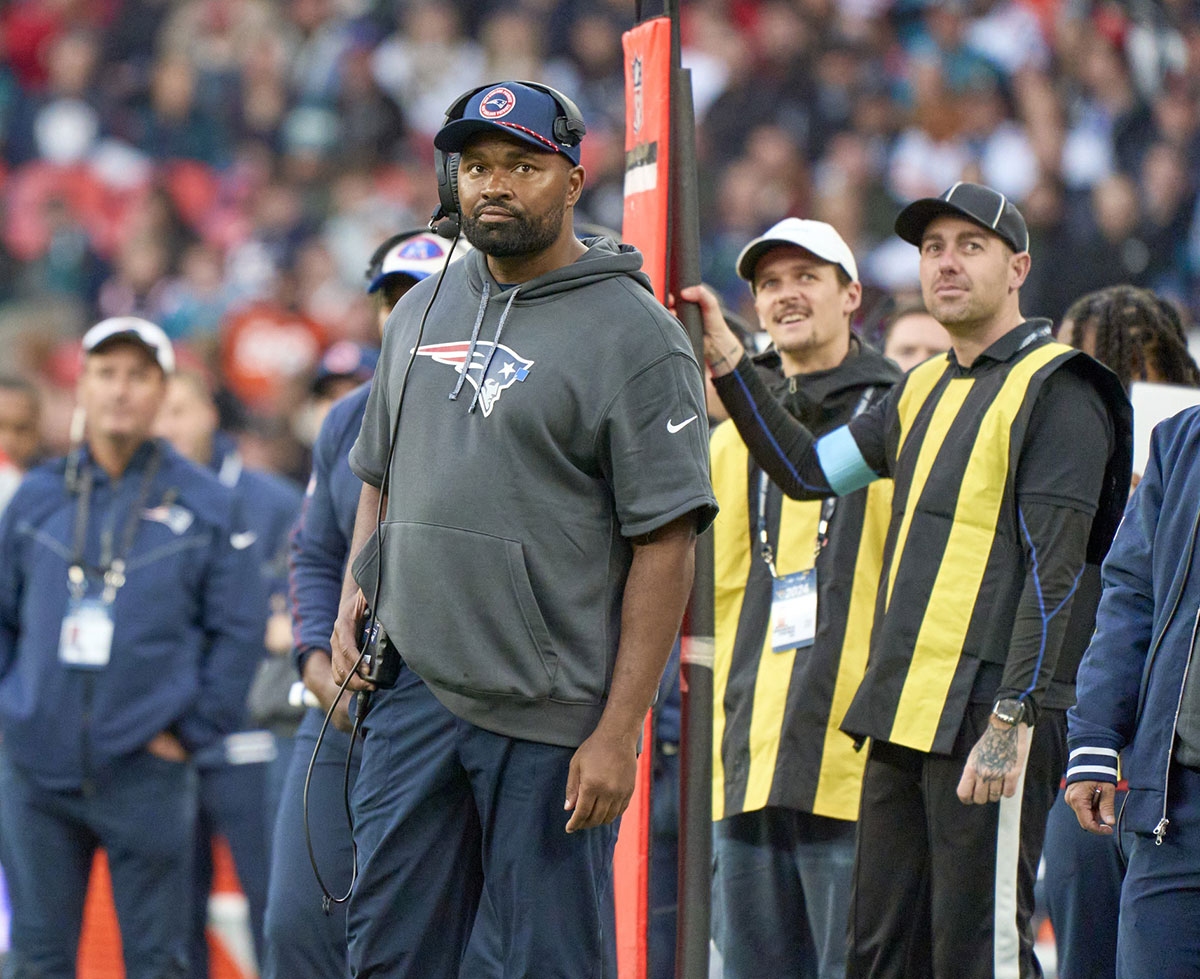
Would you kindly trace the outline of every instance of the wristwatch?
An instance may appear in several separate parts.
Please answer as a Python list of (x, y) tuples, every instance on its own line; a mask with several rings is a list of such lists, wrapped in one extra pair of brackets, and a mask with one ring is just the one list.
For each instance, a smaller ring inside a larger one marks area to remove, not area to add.
[(1015, 726), (1025, 718), (1027, 703), (1023, 700), (1012, 698), (996, 701), (991, 714), (999, 721), (1010, 726)]

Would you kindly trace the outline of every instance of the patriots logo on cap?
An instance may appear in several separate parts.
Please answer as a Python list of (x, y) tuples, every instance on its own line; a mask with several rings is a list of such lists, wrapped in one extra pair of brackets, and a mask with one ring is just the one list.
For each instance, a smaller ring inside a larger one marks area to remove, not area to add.
[(419, 261), (425, 261), (442, 258), (445, 252), (438, 241), (427, 235), (418, 235), (401, 243), (397, 252), (397, 258)]
[(486, 94), (481, 101), (479, 110), (482, 117), (491, 120), (500, 118), (508, 114), (515, 106), (516, 99), (514, 93), (506, 87), (497, 87)]
[[(485, 417), (490, 415), (501, 394), (516, 382), (525, 380), (535, 362), (521, 356), (504, 344), (497, 345), (492, 356), (493, 343), (479, 339), (475, 345), (470, 364), (465, 363), (471, 345), (469, 341), (429, 344), (417, 348), (417, 355), (429, 357), (438, 363), (453, 367), (456, 373), (466, 373), (466, 379), (479, 391), (479, 403)], [(487, 376), (482, 377), (486, 364)], [(488, 366), (489, 355), (492, 361)]]

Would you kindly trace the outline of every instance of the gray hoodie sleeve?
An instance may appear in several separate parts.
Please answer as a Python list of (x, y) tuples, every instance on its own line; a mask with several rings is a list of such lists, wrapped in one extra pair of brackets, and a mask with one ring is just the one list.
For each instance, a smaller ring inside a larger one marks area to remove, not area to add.
[(622, 534), (628, 537), (648, 533), (689, 512), (697, 511), (697, 531), (704, 530), (716, 515), (717, 507), (709, 476), (707, 440), (708, 433), (702, 379), (696, 363), (686, 352), (670, 352), (630, 378), (609, 404), (597, 435), (597, 454), (612, 492)]

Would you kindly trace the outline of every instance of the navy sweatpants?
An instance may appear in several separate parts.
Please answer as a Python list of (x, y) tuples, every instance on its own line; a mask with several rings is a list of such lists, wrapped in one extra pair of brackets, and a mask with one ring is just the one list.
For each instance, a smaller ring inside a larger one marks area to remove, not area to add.
[(48, 790), (11, 762), (0, 749), (0, 823), (12, 909), (11, 950), (4, 973), (11, 979), (74, 979), (85, 896), (94, 853), (99, 846), (107, 851), (127, 979), (179, 979), (186, 974), (190, 887), (189, 882), (196, 797), (195, 771), (191, 765), (169, 762), (141, 751), (96, 776), (94, 792)]
[(395, 688), (378, 693), (368, 717), (362, 765), (353, 795), (359, 852), (360, 878), (347, 915), (351, 976), (414, 979), (457, 975), (476, 919), (485, 878), (495, 911), (500, 975), (507, 979), (535, 975), (542, 979), (601, 979), (611, 958), (612, 853), (617, 830), (615, 824), (567, 835), (563, 799), (573, 749), (508, 738), (471, 725), (449, 712), (410, 670), (404, 669)]
[(1121, 897), (1117, 947), (1117, 979), (1193, 979), (1200, 974), (1200, 772), (1174, 765), (1169, 776), (1167, 803), (1170, 821), (1160, 846), (1152, 835), (1122, 831), (1121, 844), (1128, 861)]
[[(1117, 924), (1124, 867), (1114, 837), (1091, 834), (1080, 827), (1074, 812), (1065, 801), (1065, 790), (1061, 790), (1050, 811), (1043, 848), (1045, 898), (1055, 937), (1058, 979), (1114, 979), (1116, 967)], [(1120, 811), (1126, 792), (1117, 792), (1116, 811)]]
[[(324, 714), (311, 708), (301, 720), (280, 798), (273, 835), (262, 967), (262, 979), (323, 979), (347, 974), (345, 904), (333, 905), (328, 916), (322, 911), (321, 894), (307, 851), (303, 820), (303, 784)], [(352, 860), (352, 842), (342, 795), (349, 736), (329, 726), (314, 768), (309, 797), (309, 819), (319, 868), (328, 888), (340, 897), (349, 885)], [(356, 783), (361, 752), (357, 749), (351, 762), (350, 786)]]

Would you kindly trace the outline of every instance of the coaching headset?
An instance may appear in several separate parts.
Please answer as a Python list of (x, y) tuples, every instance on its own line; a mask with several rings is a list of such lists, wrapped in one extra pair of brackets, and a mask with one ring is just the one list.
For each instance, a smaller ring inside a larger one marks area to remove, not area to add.
[[(440, 236), (451, 239), (457, 238), (461, 231), (461, 215), (457, 184), (460, 156), (459, 152), (446, 152), (435, 147), (434, 156), (439, 203), (429, 223), (429, 228)], [(549, 96), (555, 101), (560, 113), (553, 122), (553, 137), (561, 146), (570, 148), (578, 145), (586, 133), (586, 126), (580, 110), (570, 98), (553, 88), (538, 82), (516, 80), (516, 83), (541, 92)], [(495, 83), (472, 88), (457, 98), (446, 111), (442, 127), (462, 117), (470, 100), (479, 93), (494, 87)]]

